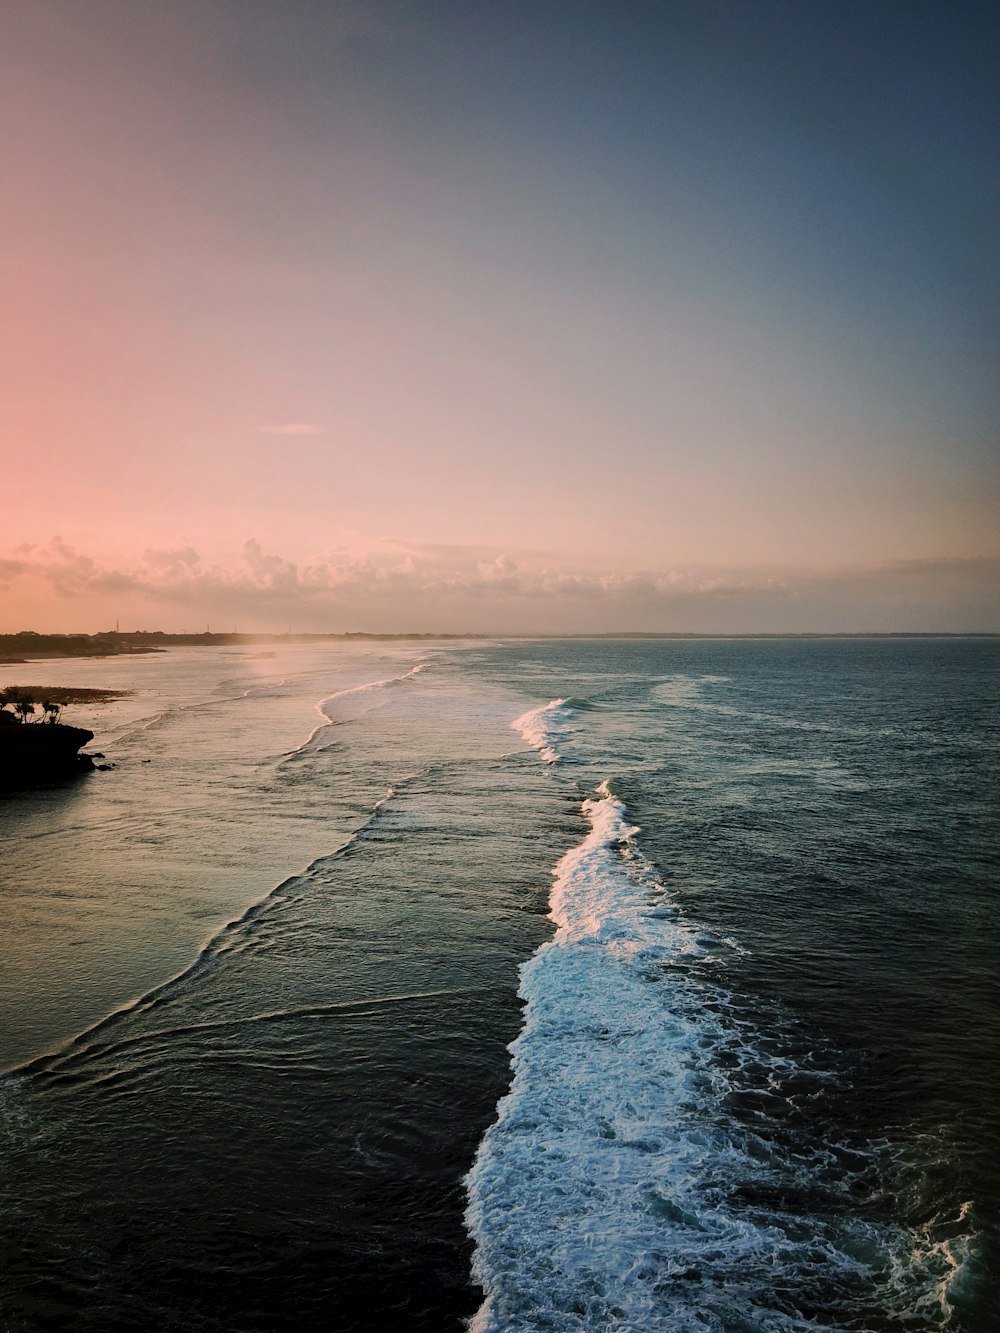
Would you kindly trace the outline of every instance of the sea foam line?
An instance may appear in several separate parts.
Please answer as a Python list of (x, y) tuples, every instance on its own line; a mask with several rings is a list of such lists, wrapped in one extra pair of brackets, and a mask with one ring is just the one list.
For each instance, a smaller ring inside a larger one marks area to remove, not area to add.
[(557, 698), (546, 704), (528, 711), (517, 718), (510, 724), (513, 729), (519, 732), (526, 742), (539, 751), (542, 758), (548, 763), (556, 763), (561, 757), (555, 746), (555, 730), (558, 723), (567, 720), (570, 715), (570, 701), (565, 698)]
[(427, 668), (428, 662), (422, 660), (402, 675), (366, 682), (337, 691), (319, 701), (314, 707), (322, 719), (302, 743), (283, 757), (289, 759), (318, 748), (315, 743), (317, 737), (335, 724), (335, 719), (329, 710), (338, 700), (349, 697), (362, 695), (399, 684), (418, 674)]
[[(487, 1296), (471, 1327), (474, 1333), (546, 1328), (638, 1327), (655, 1312), (639, 1280), (662, 1227), (649, 1177), (649, 1154), (668, 1154), (677, 1165), (669, 1115), (688, 1083), (683, 1056), (699, 1034), (691, 1018), (665, 1015), (656, 999), (652, 1014), (648, 973), (685, 954), (698, 953), (695, 932), (666, 918), (662, 887), (641, 863), (632, 874), (624, 857), (637, 830), (605, 784), (582, 806), (591, 830), (554, 868), (550, 915), (558, 929), (522, 968), (520, 994), (527, 1003), (523, 1033), (512, 1046), (514, 1079), (466, 1181), (469, 1199), (466, 1221), (477, 1242), (473, 1271)], [(626, 1306), (636, 1323), (598, 1322)], [(543, 715), (565, 701), (533, 712)]]
[[(831, 1327), (806, 1312), (822, 1310), (840, 1326), (854, 1326), (873, 1307), (894, 1318), (927, 1314), (930, 1327), (945, 1328), (950, 1316), (946, 1292), (955, 1272), (955, 1254), (915, 1251), (911, 1232), (867, 1217), (859, 1205), (878, 1162), (875, 1147), (845, 1153), (811, 1133), (797, 1137), (783, 1108), (814, 1098), (829, 1075), (797, 1062), (729, 1007), (733, 998), (698, 975), (705, 933), (677, 918), (663, 884), (635, 846), (636, 827), (605, 783), (583, 806), (590, 832), (555, 865), (550, 904), (556, 932), (521, 969), (520, 995), (526, 1002), (523, 1032), (511, 1046), (513, 1081), (467, 1175), (467, 1227), (476, 1242), (472, 1273), (485, 1292), (470, 1333), (582, 1333), (721, 1333), (736, 1326), (785, 1333)], [(767, 1099), (775, 1111), (742, 1116), (726, 1104), (748, 1092)]]

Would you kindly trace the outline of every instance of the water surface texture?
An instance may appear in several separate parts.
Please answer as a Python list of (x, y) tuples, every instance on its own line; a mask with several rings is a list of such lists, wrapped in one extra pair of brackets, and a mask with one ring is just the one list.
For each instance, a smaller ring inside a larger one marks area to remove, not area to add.
[(116, 767), (67, 787), (10, 796), (0, 811), (0, 1326), (5, 1330), (456, 1330), (608, 1330), (991, 1329), (999, 1300), (1000, 1135), (995, 1107), (1000, 1060), (996, 817), (1000, 652), (991, 640), (820, 640), (281, 646), (36, 665), (46, 683), (134, 687), (134, 696), (74, 714)]

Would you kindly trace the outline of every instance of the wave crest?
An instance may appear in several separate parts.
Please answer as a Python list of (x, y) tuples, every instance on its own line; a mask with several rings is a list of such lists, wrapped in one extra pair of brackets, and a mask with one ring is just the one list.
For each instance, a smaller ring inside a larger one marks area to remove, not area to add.
[(526, 712), (511, 722), (511, 728), (517, 731), (529, 745), (538, 750), (545, 763), (554, 764), (563, 758), (556, 746), (578, 709), (587, 707), (586, 701), (569, 698), (558, 698)]
[[(576, 1333), (585, 1328), (709, 1333), (737, 1327), (787, 1331), (860, 1326), (874, 1299), (891, 1321), (919, 1313), (932, 1328), (948, 1325), (948, 1295), (960, 1258), (954, 1246), (935, 1249), (858, 1203), (875, 1196), (893, 1168), (889, 1146), (838, 1144), (817, 1136), (814, 1110), (832, 1076), (746, 1022), (723, 989), (708, 982), (699, 960), (726, 944), (679, 918), (659, 876), (638, 850), (626, 809), (605, 784), (582, 805), (591, 830), (554, 868), (551, 910), (557, 933), (522, 967), (520, 995), (526, 1002), (524, 1030), (512, 1046), (514, 1080), (466, 1178), (468, 1226), (477, 1244), (472, 1272), (486, 1294), (471, 1333)], [(520, 720), (529, 734), (566, 704), (559, 699)]]

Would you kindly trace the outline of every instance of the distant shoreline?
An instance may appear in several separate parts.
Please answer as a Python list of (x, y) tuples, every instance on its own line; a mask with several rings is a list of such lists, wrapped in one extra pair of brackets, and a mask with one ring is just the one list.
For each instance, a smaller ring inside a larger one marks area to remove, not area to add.
[(156, 631), (113, 632), (93, 634), (45, 634), (30, 632), (0, 635), (0, 666), (23, 665), (39, 660), (93, 658), (136, 655), (164, 651), (171, 647), (219, 647), (334, 642), (418, 642), (575, 641), (653, 640), (672, 641), (707, 640), (792, 640), (853, 639), (870, 640), (999, 638), (1000, 631), (828, 631), (799, 632), (761, 631), (743, 632), (677, 631), (639, 631), (572, 633), (454, 633), (412, 632), (390, 633), (361, 632), (321, 633), (223, 633), (179, 634)]

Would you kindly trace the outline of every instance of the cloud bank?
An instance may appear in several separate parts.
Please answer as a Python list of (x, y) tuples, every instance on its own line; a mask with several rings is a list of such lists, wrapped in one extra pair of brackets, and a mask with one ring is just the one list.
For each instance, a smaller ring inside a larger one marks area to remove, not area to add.
[(116, 619), (147, 628), (182, 629), (209, 619), (248, 631), (281, 628), (317, 631), (565, 632), (664, 631), (721, 632), (1000, 631), (1000, 559), (917, 560), (822, 572), (711, 569), (684, 567), (656, 570), (605, 569), (485, 548), (389, 540), (360, 547), (338, 544), (300, 561), (267, 550), (256, 538), (248, 538), (231, 564), (208, 562), (191, 546), (147, 550), (132, 562), (107, 563), (56, 538), (43, 545), (22, 545), (0, 558), (0, 585), (7, 608), (5, 629), (105, 628)]

